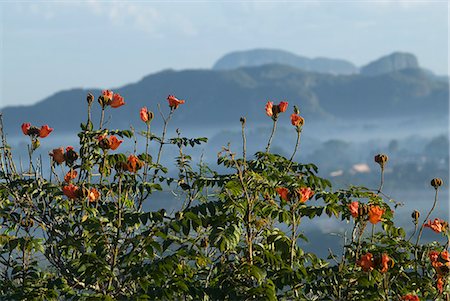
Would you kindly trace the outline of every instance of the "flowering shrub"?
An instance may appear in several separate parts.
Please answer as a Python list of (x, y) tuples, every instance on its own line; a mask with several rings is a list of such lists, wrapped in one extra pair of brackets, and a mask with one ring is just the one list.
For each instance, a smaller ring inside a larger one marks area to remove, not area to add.
[[(419, 224), (420, 212), (413, 211), (414, 232), (407, 238), (405, 231), (394, 224), (391, 204), (382, 191), (387, 155), (375, 155), (375, 161), (380, 165), (381, 179), (378, 189), (355, 187), (334, 191), (329, 181), (318, 176), (315, 164), (303, 164), (292, 161), (299, 147), (304, 120), (295, 105), (290, 120), (298, 138), (289, 159), (269, 151), (280, 115), (288, 109), (288, 102), (267, 102), (265, 112), (274, 121), (266, 149), (250, 158), (246, 154), (246, 118), (241, 118), (243, 144), (241, 156), (226, 146), (219, 153), (217, 163), (228, 170), (224, 174), (216, 172), (201, 161), (196, 169), (188, 150), (207, 141), (205, 137), (195, 138), (182, 137), (178, 129), (175, 137), (167, 138), (167, 126), (177, 110), (189, 103), (170, 94), (167, 99), (170, 112), (160, 111), (163, 128), (160, 136), (150, 130), (156, 115), (145, 107), (135, 113), (142, 121), (143, 131), (115, 130), (104, 128), (104, 114), (108, 107), (117, 108), (125, 105), (124, 98), (106, 89), (98, 98), (101, 109), (100, 124), (95, 128), (91, 117), (92, 93), (87, 95), (88, 111), (86, 122), (81, 124), (78, 146), (58, 147), (48, 155), (51, 160), (50, 175), (46, 177), (35, 157), (35, 152), (39, 147), (38, 138), (44, 138), (54, 130), (47, 126), (35, 127), (28, 123), (22, 125), (23, 133), (31, 137), (29, 171), (17, 169), (1, 123), (0, 218), (0, 295), (9, 300), (31, 299), (44, 300), (278, 300), (448, 300), (450, 296), (449, 279), (449, 223), (431, 216), (438, 203), (438, 192), (443, 183), (438, 177), (430, 182), (435, 192), (435, 200), (423, 222)], [(302, 242), (308, 239), (301, 226), (302, 219), (314, 219), (324, 215), (354, 225), (350, 237), (345, 237), (343, 252), (337, 255), (330, 251), (328, 259), (303, 251)], [(154, 193), (162, 190), (175, 192), (181, 199), (177, 212), (147, 211), (145, 204), (154, 201)], [(177, 147), (176, 170), (171, 172), (160, 163), (164, 147)], [(446, 238), (445, 245), (439, 242), (423, 243), (420, 238), (425, 228), (429, 228)], [(146, 150), (139, 154), (136, 145), (142, 141)], [(125, 145), (134, 150), (122, 154)]]

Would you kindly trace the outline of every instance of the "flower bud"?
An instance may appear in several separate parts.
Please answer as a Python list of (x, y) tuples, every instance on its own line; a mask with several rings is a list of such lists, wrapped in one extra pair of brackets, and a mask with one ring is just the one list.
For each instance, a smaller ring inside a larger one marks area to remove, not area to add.
[(240, 121), (243, 127), (244, 125), (245, 127), (246, 122), (246, 118), (245, 117), (241, 117), (240, 120)]
[(37, 136), (35, 137), (39, 136), (40, 132), (40, 129), (34, 126), (31, 126), (28, 130), (28, 135), (33, 136)]
[(94, 99), (94, 95), (90, 93), (88, 93), (87, 98), (88, 99), (86, 99), (89, 106), (91, 105)]
[(101, 94), (98, 98), (98, 103), (102, 106), (100, 107), (104, 108), (110, 104), (111, 100), (111, 99), (106, 97), (102, 95)]
[(300, 112), (299, 108), (295, 105), (294, 106), (294, 114), (295, 114), (299, 115), (300, 113)]
[(273, 105), (272, 109), (273, 117), (272, 115), (273, 119), (277, 119), (278, 116), (281, 111), (279, 105)]
[(33, 151), (37, 149), (38, 147), (39, 149), (40, 143), (39, 139), (33, 139), (32, 142), (32, 149)]
[(68, 166), (72, 165), (78, 158), (78, 154), (72, 149), (74, 148), (68, 147), (65, 154), (64, 153), (64, 157)]
[(441, 185), (442, 187), (443, 182), (442, 179), (438, 178), (433, 178), (435, 179), (432, 179), (430, 184), (436, 189), (438, 189)]
[(382, 169), (383, 169), (388, 160), (388, 156), (384, 154), (378, 154), (374, 157), (374, 161), (380, 165)]
[(101, 139), (99, 142), (99, 147), (103, 149), (104, 150), (110, 149), (111, 147), (111, 143), (109, 139), (105, 137), (106, 138)]
[(411, 216), (415, 225), (416, 224), (418, 223), (418, 220), (420, 216), (420, 212), (418, 210), (414, 210), (411, 215)]

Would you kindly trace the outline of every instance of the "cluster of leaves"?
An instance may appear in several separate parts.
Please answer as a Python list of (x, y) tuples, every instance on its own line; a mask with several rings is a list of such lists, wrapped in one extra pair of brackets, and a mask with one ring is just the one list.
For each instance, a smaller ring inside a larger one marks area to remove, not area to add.
[[(138, 138), (133, 131), (104, 129), (102, 123), (105, 106), (102, 106), (102, 118), (98, 129), (94, 129), (89, 112), (87, 123), (81, 124), (79, 158), (72, 164), (61, 165), (64, 172), (78, 170), (78, 176), (72, 181), (82, 192), (94, 189), (100, 194), (91, 198), (86, 192), (70, 198), (63, 191), (65, 185), (56, 169), (57, 163), (52, 160), (50, 177), (45, 177), (30, 152), (30, 168), (28, 172), (18, 171), (1, 126), (0, 215), (0, 295), (9, 300), (275, 300), (399, 300), (408, 296), (417, 296), (424, 299), (443, 300), (449, 296), (447, 261), (439, 271), (428, 256), (431, 251), (445, 251), (448, 247), (448, 227), (443, 232), (447, 238), (447, 245), (437, 243), (421, 244), (420, 235), (415, 242), (393, 223), (392, 203), (386, 199), (380, 189), (373, 191), (360, 186), (334, 192), (329, 181), (317, 176), (317, 167), (312, 164), (302, 164), (269, 152), (273, 131), (265, 152), (258, 152), (249, 160), (245, 154), (245, 118), (242, 123), (244, 143), (243, 156), (238, 156), (228, 146), (219, 153), (217, 164), (228, 172), (219, 174), (201, 162), (196, 169), (184, 148), (206, 143), (206, 138), (184, 138), (177, 130), (177, 137), (165, 138), (167, 123), (181, 102), (173, 104), (173, 95), (168, 118), (163, 117), (164, 129), (160, 137), (150, 131), (153, 113), (142, 119), (147, 125), (147, 130), (142, 132), (146, 145), (145, 152), (128, 155), (112, 152), (98, 141), (100, 136), (116, 135), (123, 138)], [(354, 225), (351, 237), (346, 239), (341, 256), (331, 253), (327, 259), (302, 250), (302, 242), (308, 239), (301, 226), (302, 219), (316, 219), (324, 215)], [(176, 212), (145, 210), (145, 203), (153, 201), (155, 191), (172, 191), (182, 199)], [(349, 208), (356, 200), (362, 208), (376, 206), (383, 211), (380, 230), (369, 233), (368, 213), (363, 210), (356, 216)], [(176, 158), (177, 176), (169, 176), (168, 169), (159, 163), (164, 144), (179, 148), (179, 154)], [(369, 270), (360, 263), (362, 255), (369, 254), (387, 254), (390, 263), (384, 271), (374, 259)], [(150, 143), (157, 143), (157, 160), (152, 160)], [(302, 123), (294, 124), (299, 140)], [(443, 282), (440, 290), (436, 284), (438, 277)], [(131, 159), (136, 165), (127, 170)], [(273, 118), (274, 128), (278, 118)]]

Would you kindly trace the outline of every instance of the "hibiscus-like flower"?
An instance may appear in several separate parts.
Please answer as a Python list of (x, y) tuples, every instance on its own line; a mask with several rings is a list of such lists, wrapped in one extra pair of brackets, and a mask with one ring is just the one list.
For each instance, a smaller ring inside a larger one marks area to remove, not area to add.
[(279, 109), (280, 112), (284, 112), (286, 111), (288, 106), (288, 102), (281, 101), (278, 105)]
[(70, 171), (65, 175), (64, 180), (66, 183), (70, 183), (72, 179), (75, 179), (76, 178), (78, 174), (76, 170), (72, 170)]
[(74, 149), (72, 146), (68, 146), (67, 148), (66, 146), (66, 151), (64, 155), (65, 160), (67, 165), (71, 167), (78, 158), (78, 154)]
[(267, 116), (272, 117), (272, 119), (276, 120), (280, 112), (285, 112), (288, 106), (288, 102), (281, 102), (277, 105), (274, 105), (273, 102), (269, 101), (266, 104), (265, 109)]
[(28, 132), (31, 127), (31, 124), (29, 123), (23, 123), (21, 126), (22, 131), (24, 135), (29, 135), (29, 133)]
[(64, 195), (65, 195), (70, 199), (74, 199), (78, 198), (79, 194), (79, 187), (75, 185), (71, 184), (67, 185), (62, 187), (62, 188)]
[(273, 102), (269, 101), (268, 101), (265, 106), (266, 114), (267, 116), (272, 117), (273, 115)]
[(389, 268), (389, 264), (392, 267), (394, 264), (393, 260), (386, 254), (384, 252), (381, 257), (381, 263), (380, 261), (381, 268), (380, 272), (383, 273), (387, 272)]
[(361, 256), (357, 263), (363, 270), (367, 272), (373, 270), (375, 265), (374, 264), (373, 255), (370, 253), (366, 253), (365, 255)]
[(89, 201), (89, 202), (93, 202), (99, 199), (100, 195), (100, 194), (97, 189), (93, 188), (92, 187), (89, 191), (88, 195)]
[(34, 139), (38, 137), (43, 138), (47, 137), (53, 130), (53, 128), (51, 128), (47, 125), (44, 125), (39, 128), (33, 126), (32, 127), (30, 123), (23, 123), (21, 126), (22, 131), (24, 135), (26, 135), (30, 136)]
[(117, 108), (125, 104), (124, 99), (120, 94), (116, 93), (113, 95), (112, 101), (109, 103), (112, 108)]
[(138, 157), (134, 155), (130, 155), (128, 158), (127, 166), (127, 170), (130, 172), (134, 172), (133, 173), (142, 168), (143, 164), (143, 163)]
[(110, 90), (103, 90), (102, 93), (102, 95), (105, 99), (110, 100), (113, 98), (113, 92)]
[(101, 148), (105, 150), (109, 149), (116, 150), (120, 145), (123, 141), (124, 140), (120, 140), (115, 136), (111, 136), (107, 137), (106, 135), (100, 135), (102, 136), (98, 136), (97, 139), (99, 142), (100, 149)]
[(300, 116), (296, 114), (291, 114), (290, 118), (291, 120), (291, 124), (296, 127), (300, 127), (303, 126), (304, 122), (304, 121), (303, 117)]
[(120, 140), (115, 136), (110, 136), (109, 139), (110, 144), (110, 148), (113, 150), (116, 150), (120, 145), (123, 141), (124, 140)]
[(283, 187), (280, 187), (276, 188), (276, 191), (280, 196), (283, 200), (288, 201), (289, 201), (289, 190), (287, 188)]
[(436, 284), (436, 288), (438, 289), (439, 293), (443, 294), (442, 293), (444, 288), (444, 283), (443, 276), (439, 275), (438, 276)]
[(438, 260), (440, 253), (440, 252), (433, 250), (431, 250), (428, 255), (433, 266), (434, 266), (434, 262), (435, 264)]
[(53, 130), (53, 128), (51, 128), (47, 125), (42, 125), (44, 126), (41, 126), (39, 133), (39, 137), (42, 138), (44, 138), (48, 136)]
[(420, 301), (419, 297), (415, 295), (409, 294), (406, 295), (402, 297), (401, 296), (401, 300), (408, 301)]
[(304, 203), (305, 202), (309, 199), (314, 195), (314, 191), (310, 189), (312, 188), (307, 187), (303, 187), (299, 189), (300, 197), (300, 202)]
[(359, 202), (357, 201), (355, 201), (350, 204), (348, 204), (348, 207), (353, 218), (354, 218), (358, 217), (359, 209)]
[(64, 162), (65, 160), (64, 152), (64, 148), (62, 147), (54, 149), (53, 149), (51, 153), (49, 154), (57, 164), (60, 164)]
[(370, 206), (368, 214), (369, 216), (369, 221), (373, 224), (377, 224), (380, 220), (381, 222), (382, 215), (384, 214), (385, 210), (378, 206), (374, 205), (375, 206)]
[(170, 108), (174, 110), (177, 109), (180, 104), (184, 104), (185, 102), (185, 100), (180, 100), (174, 96), (173, 95), (169, 95), (167, 98), (169, 105)]
[(154, 116), (153, 112), (149, 111), (148, 111), (147, 107), (142, 107), (140, 111), (140, 117), (143, 122), (148, 123), (152, 120)]
[(434, 221), (429, 220), (424, 226), (425, 227), (431, 228), (434, 232), (439, 233), (440, 233), (445, 230), (448, 225), (445, 221), (441, 219), (435, 218)]

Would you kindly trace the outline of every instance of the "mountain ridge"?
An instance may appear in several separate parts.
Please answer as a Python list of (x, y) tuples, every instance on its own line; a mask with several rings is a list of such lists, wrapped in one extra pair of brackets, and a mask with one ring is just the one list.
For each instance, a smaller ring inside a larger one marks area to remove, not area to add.
[[(157, 102), (161, 104), (165, 111), (166, 95), (173, 94), (187, 102), (176, 111), (177, 121), (186, 126), (201, 126), (210, 125), (225, 126), (245, 115), (249, 121), (260, 123), (268, 122), (264, 112), (264, 106), (268, 99), (275, 102), (286, 101), (299, 106), (306, 120), (331, 120), (335, 118), (350, 118), (355, 115), (364, 118), (375, 118), (381, 116), (392, 118), (408, 115), (417, 116), (444, 116), (448, 111), (448, 83), (431, 79), (422, 69), (407, 69), (369, 77), (357, 74), (349, 75), (332, 75), (305, 71), (291, 66), (273, 64), (254, 67), (247, 67), (229, 70), (194, 69), (177, 71), (167, 70), (146, 76), (137, 82), (119, 87), (113, 91), (125, 96), (126, 105), (118, 109), (108, 109), (107, 114), (113, 117), (108, 125), (120, 128), (129, 128), (130, 124), (139, 125), (139, 109), (144, 106), (155, 112), (156, 117), (154, 123), (158, 124)], [(9, 132), (20, 133), (20, 123), (29, 122), (37, 125), (46, 124), (64, 131), (74, 131), (86, 117), (86, 96), (89, 91), (97, 97), (101, 93), (100, 89), (82, 89), (78, 88), (58, 92), (32, 106), (8, 107), (2, 109), (5, 124)], [(92, 112), (93, 116), (99, 116), (100, 108), (95, 102)]]

